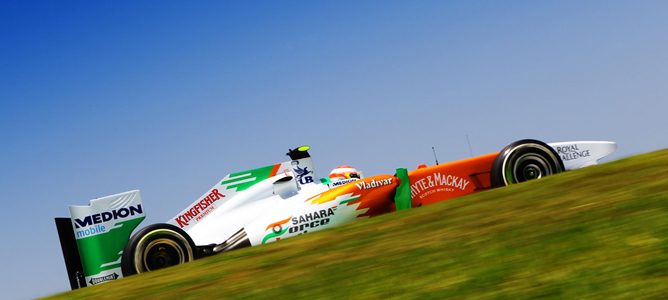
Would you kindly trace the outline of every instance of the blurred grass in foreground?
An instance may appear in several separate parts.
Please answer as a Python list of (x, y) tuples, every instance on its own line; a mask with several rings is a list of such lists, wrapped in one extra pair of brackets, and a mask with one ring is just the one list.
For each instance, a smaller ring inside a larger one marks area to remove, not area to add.
[(53, 299), (189, 298), (198, 299), (227, 298), (279, 299), (290, 298), (338, 299), (345, 298), (390, 298), (395, 299), (461, 297), (481, 299), (492, 298), (526, 298), (543, 297), (572, 299), (591, 298), (661, 298), (668, 295), (668, 150), (663, 150), (514, 186), (489, 191), (421, 208), (355, 222), (343, 227), (310, 234), (268, 245), (230, 252), (176, 267), (53, 296)]

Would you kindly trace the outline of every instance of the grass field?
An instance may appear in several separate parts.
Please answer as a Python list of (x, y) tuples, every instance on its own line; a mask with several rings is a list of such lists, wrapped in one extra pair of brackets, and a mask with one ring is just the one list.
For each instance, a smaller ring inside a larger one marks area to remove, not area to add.
[(590, 298), (611, 299), (668, 298), (668, 149), (504, 188), (489, 191), (421, 208), (386, 215), (264, 246), (230, 252), (176, 267), (124, 279), (118, 281), (52, 296), (56, 299), (121, 298), (205, 299), (226, 298), (278, 299), (291, 298), (336, 299), (352, 298), (423, 299), (451, 297), (483, 299), (540, 297), (574, 299)]

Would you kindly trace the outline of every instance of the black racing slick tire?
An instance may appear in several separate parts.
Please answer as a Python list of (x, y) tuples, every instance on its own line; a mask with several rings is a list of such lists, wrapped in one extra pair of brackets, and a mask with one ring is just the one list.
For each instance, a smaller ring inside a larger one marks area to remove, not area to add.
[(158, 223), (150, 225), (140, 230), (131, 237), (122, 254), (121, 267), (124, 276), (142, 273), (156, 270), (188, 262), (194, 260), (196, 253), (196, 248), (194, 243), (185, 231), (171, 224)]
[(524, 139), (510, 144), (503, 149), (494, 160), (490, 174), (492, 187), (500, 187), (536, 179), (563, 172), (565, 170), (563, 162), (558, 154), (553, 148), (541, 141), (530, 139)]

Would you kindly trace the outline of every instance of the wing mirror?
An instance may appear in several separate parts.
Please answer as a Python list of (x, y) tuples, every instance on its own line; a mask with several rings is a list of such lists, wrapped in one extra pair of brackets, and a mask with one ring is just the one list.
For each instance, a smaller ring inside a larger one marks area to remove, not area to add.
[(273, 184), (273, 194), (281, 196), (281, 198), (285, 199), (290, 197), (298, 193), (299, 189), (297, 182), (293, 176), (287, 176), (276, 180)]

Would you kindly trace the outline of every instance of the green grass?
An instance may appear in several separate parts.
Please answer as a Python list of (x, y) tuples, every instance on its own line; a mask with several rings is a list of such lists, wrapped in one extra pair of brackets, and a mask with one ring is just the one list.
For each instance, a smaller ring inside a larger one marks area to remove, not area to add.
[(290, 298), (341, 299), (345, 298), (440, 299), (447, 297), (484, 299), (545, 298), (579, 299), (584, 298), (609, 299), (664, 298), (668, 293), (668, 149), (517, 185), (468, 196), (430, 206), (358, 221), (342, 227), (310, 234), (268, 245), (230, 252), (176, 267), (53, 296), (52, 298), (80, 299), (97, 298), (158, 298), (173, 299), (250, 298), (255, 299)]

